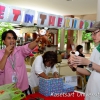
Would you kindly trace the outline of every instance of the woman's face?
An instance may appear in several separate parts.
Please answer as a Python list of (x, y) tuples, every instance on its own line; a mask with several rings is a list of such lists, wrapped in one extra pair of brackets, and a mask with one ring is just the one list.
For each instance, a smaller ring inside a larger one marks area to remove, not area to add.
[(100, 29), (97, 30), (91, 33), (92, 38), (95, 43), (99, 43), (100, 41)]
[(51, 61), (47, 61), (49, 62), (45, 62), (45, 66), (50, 67), (54, 65)]
[(4, 41), (3, 39), (3, 43), (7, 46), (11, 45), (15, 46), (16, 44), (16, 40), (15, 40), (13, 35), (10, 33), (8, 33), (5, 39)]
[(79, 51), (81, 54), (83, 52), (83, 48), (82, 47)]

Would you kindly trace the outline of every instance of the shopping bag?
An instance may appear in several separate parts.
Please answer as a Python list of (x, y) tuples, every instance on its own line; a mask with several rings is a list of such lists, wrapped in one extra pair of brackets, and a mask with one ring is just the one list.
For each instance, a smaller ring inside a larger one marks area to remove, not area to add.
[(25, 98), (25, 94), (23, 93), (22, 92), (20, 89), (16, 88), (16, 85), (13, 83), (9, 84), (7, 84), (0, 86), (0, 100), (20, 100), (24, 98)]

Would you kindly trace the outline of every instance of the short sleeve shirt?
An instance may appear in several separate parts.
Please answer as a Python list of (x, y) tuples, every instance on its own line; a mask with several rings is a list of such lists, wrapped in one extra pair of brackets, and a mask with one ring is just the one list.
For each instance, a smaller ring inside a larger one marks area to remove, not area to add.
[(43, 60), (42, 55), (40, 55), (36, 57), (32, 65), (31, 73), (30, 74), (29, 79), (29, 83), (31, 87), (35, 87), (39, 85), (39, 78), (38, 74), (41, 74), (43, 71), (47, 76), (49, 72), (52, 72), (53, 75), (54, 72), (58, 72), (58, 71), (54, 65), (53, 68), (45, 66), (43, 62)]

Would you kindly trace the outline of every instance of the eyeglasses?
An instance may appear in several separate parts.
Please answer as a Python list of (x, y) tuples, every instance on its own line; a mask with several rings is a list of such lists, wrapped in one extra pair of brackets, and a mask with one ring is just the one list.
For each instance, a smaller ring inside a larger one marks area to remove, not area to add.
[(91, 36), (95, 36), (99, 31), (100, 33), (100, 30), (94, 32), (93, 33), (92, 31)]

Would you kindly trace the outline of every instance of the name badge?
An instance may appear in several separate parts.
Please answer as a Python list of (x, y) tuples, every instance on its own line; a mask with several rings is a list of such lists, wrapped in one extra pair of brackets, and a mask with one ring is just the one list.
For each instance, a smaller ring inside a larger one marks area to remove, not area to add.
[(12, 83), (17, 83), (17, 76), (15, 71), (12, 75)]

